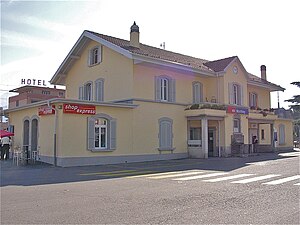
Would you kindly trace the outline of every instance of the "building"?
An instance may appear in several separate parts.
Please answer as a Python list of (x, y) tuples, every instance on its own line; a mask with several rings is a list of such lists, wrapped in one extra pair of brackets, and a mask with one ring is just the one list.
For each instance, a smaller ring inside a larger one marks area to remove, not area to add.
[(47, 100), (53, 98), (64, 98), (65, 96), (65, 90), (63, 89), (52, 88), (48, 87), (34, 86), (27, 85), (8, 91), (11, 92), (18, 93), (18, 95), (10, 97), (9, 98), (9, 108), (12, 108), (21, 106), (37, 102), (44, 100)]
[[(50, 81), (53, 85), (66, 85), (66, 99), (56, 98), (6, 110), (10, 124), (15, 130), (14, 144), (28, 146), (32, 149), (40, 148), (40, 160), (60, 166), (94, 165), (157, 160), (164, 160), (191, 157), (195, 158), (224, 157), (256, 151), (263, 152), (292, 148), (292, 120), (279, 117), (270, 109), (270, 91), (285, 91), (282, 87), (267, 81), (266, 66), (261, 66), (261, 77), (248, 73), (237, 56), (213, 61), (209, 61), (168, 51), (139, 43), (139, 27), (134, 23), (131, 27), (129, 41), (89, 31), (84, 31)], [(254, 149), (252, 142), (257, 142)]]

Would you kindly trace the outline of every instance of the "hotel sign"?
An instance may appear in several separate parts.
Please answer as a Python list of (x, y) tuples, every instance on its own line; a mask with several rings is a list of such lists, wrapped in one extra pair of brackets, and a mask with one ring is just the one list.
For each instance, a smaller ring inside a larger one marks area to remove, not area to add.
[(75, 114), (82, 114), (95, 115), (96, 113), (96, 107), (91, 105), (87, 105), (73, 104), (64, 104), (63, 107), (63, 111), (64, 113)]
[(51, 106), (43, 106), (38, 108), (38, 115), (41, 116), (46, 115), (50, 115), (55, 114), (55, 105)]
[(249, 113), (249, 109), (247, 108), (233, 106), (229, 106), (227, 107), (227, 111), (228, 113), (239, 114), (243, 114), (248, 115)]

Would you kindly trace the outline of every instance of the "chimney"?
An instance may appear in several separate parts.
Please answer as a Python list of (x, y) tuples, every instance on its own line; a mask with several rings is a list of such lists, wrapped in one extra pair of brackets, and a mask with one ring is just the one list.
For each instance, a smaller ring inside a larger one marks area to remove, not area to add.
[(134, 24), (131, 26), (130, 33), (130, 46), (138, 48), (140, 47), (139, 44), (140, 44), (139, 41), (139, 28), (136, 24), (134, 20)]
[(266, 75), (266, 66), (265, 65), (261, 65), (260, 70), (261, 68), (261, 79), (266, 80), (267, 80)]

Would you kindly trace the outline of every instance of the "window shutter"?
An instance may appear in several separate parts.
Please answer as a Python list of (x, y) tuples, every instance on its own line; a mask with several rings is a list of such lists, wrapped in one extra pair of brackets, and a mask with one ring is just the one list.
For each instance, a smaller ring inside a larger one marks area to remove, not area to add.
[(102, 49), (103, 49), (101, 44), (98, 48), (98, 51), (99, 63), (102, 62)]
[(168, 93), (169, 97), (168, 101), (171, 102), (175, 102), (176, 100), (176, 80), (174, 79), (168, 79), (169, 85)]
[(114, 119), (110, 120), (110, 149), (116, 149), (116, 121), (117, 120)]
[(195, 83), (193, 83), (193, 103), (196, 104), (201, 102), (202, 100), (202, 96), (201, 91), (202, 93), (202, 88), (201, 83), (197, 82)]
[(91, 48), (88, 52), (88, 54), (87, 61), (88, 59), (87, 63), (89, 66), (93, 63), (91, 62), (92, 58), (92, 50)]
[(239, 105), (243, 105), (243, 89), (242, 85), (237, 86), (240, 88), (238, 88), (239, 90)]
[(95, 84), (95, 94), (96, 98), (95, 100), (100, 102), (103, 101), (104, 97), (104, 85), (103, 80), (97, 80)]
[(168, 119), (169, 120), (161, 120), (159, 123), (159, 147), (161, 150), (165, 150), (172, 149), (173, 136), (172, 129), (172, 121)]
[(160, 78), (156, 76), (155, 79), (155, 99), (156, 101), (160, 101), (161, 99), (161, 81), (160, 83), (161, 79)]
[(88, 121), (87, 136), (87, 140), (88, 150), (93, 150), (95, 145), (94, 141), (95, 131), (95, 119), (92, 117), (88, 117)]
[(79, 100), (83, 100), (83, 86), (80, 86), (79, 89)]
[(229, 104), (233, 104), (233, 100), (234, 96), (232, 95), (234, 95), (233, 90), (233, 84), (232, 83), (228, 83), (228, 92)]

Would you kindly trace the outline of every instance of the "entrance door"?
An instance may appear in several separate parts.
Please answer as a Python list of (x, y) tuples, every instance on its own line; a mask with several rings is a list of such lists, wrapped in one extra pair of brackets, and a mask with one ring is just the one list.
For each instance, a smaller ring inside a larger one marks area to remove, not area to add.
[(208, 132), (208, 156), (210, 157), (214, 156), (214, 139), (215, 139), (214, 135), (214, 131), (213, 129), (209, 129)]

